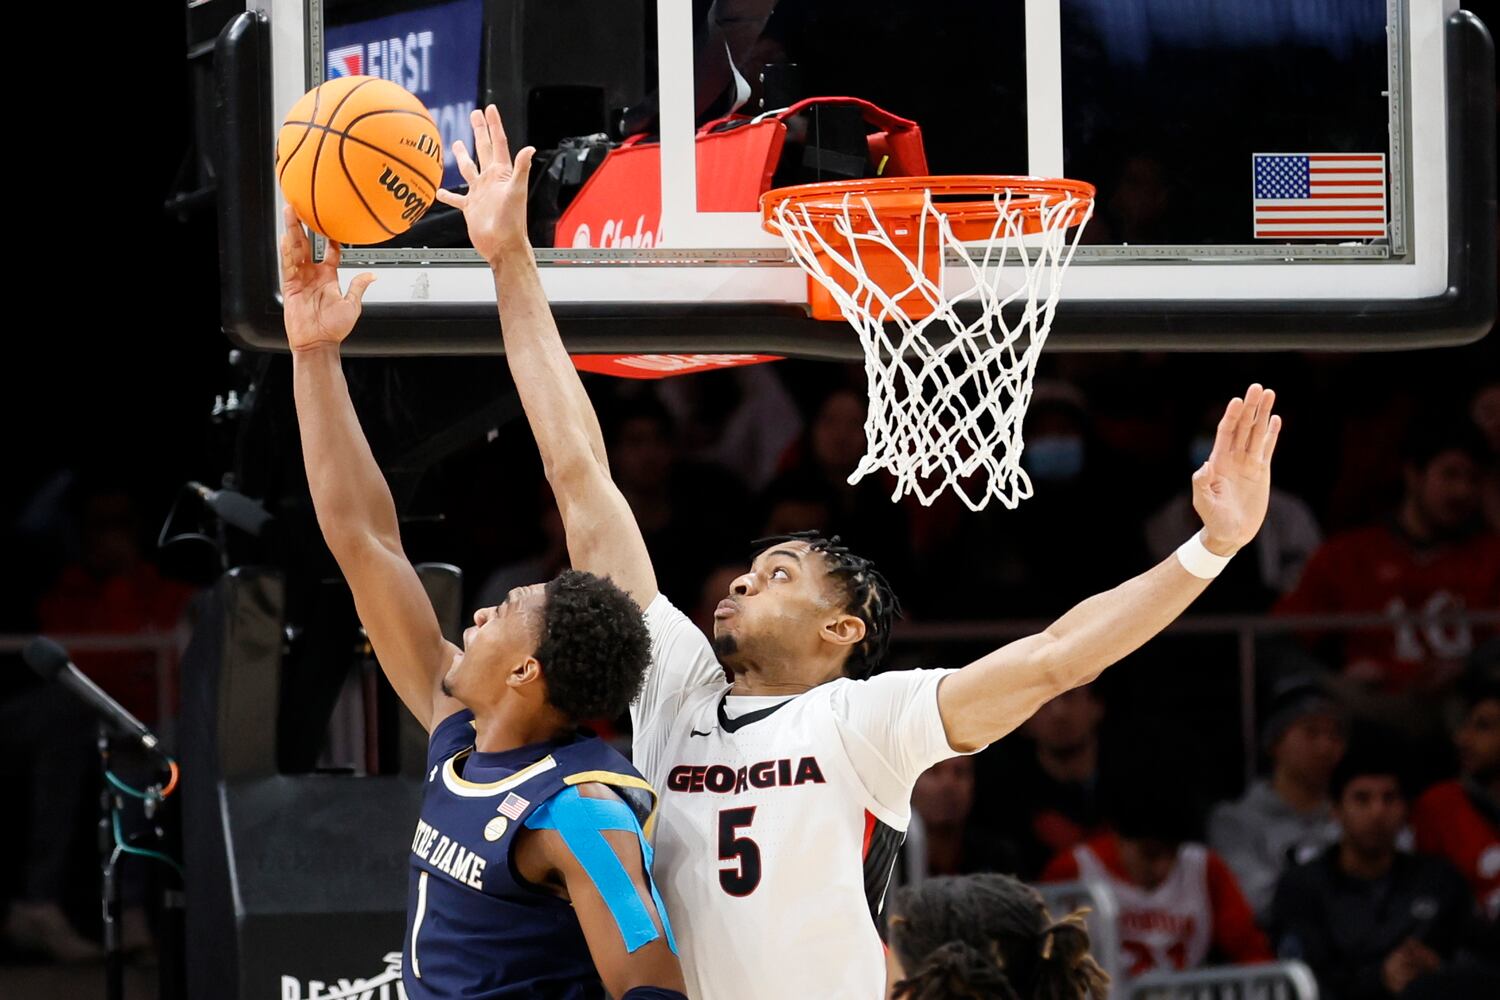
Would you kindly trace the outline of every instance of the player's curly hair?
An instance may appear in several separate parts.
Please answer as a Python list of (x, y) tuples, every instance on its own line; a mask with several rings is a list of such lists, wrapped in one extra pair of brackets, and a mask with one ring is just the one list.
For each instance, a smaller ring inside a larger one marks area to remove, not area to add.
[(613, 718), (623, 714), (640, 689), (650, 660), (650, 639), (641, 609), (633, 599), (608, 578), (569, 568), (546, 585), (541, 637), (534, 656), (541, 666), (549, 702), (570, 719)]
[(1008, 875), (984, 874), (970, 876), (933, 878), (898, 890), (893, 898), (889, 940), (908, 975), (893, 987), (896, 1000), (949, 1000), (956, 997), (977, 1000), (1103, 1000), (1110, 980), (1089, 952), (1089, 939), (1081, 911), (1053, 921), (1036, 890)]
[(852, 552), (843, 545), (839, 536), (824, 537), (819, 532), (810, 530), (755, 540), (752, 544), (754, 556), (778, 544), (795, 541), (803, 542), (824, 557), (829, 575), (842, 589), (844, 599), (843, 610), (858, 617), (865, 623), (866, 631), (863, 640), (852, 648), (844, 665), (844, 674), (859, 679), (868, 678), (883, 661), (888, 651), (893, 621), (902, 614), (900, 604), (889, 583), (873, 562)]

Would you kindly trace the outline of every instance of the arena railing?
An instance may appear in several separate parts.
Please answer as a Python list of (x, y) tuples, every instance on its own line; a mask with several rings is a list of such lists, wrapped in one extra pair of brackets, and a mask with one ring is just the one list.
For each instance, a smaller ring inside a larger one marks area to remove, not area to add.
[(1254, 965), (1224, 967), (1177, 972), (1151, 972), (1131, 981), (1122, 1000), (1318, 1000), (1319, 991), (1311, 970), (1300, 961), (1289, 961)]
[[(1436, 629), (1441, 628), (1467, 628), (1476, 634), (1486, 630), (1500, 634), (1500, 610), (1450, 610), (1436, 613), (1293, 615), (1188, 615), (1175, 622), (1163, 633), (1168, 636), (1221, 636), (1235, 640), (1239, 695), (1240, 727), (1246, 783), (1253, 781), (1258, 743), (1258, 727), (1256, 703), (1259, 652), (1256, 644), (1263, 638), (1317, 632), (1351, 632)], [(173, 716), (177, 662), (187, 637), (184, 630), (116, 634), (90, 633), (51, 635), (71, 652), (149, 651), (156, 655), (158, 719), (169, 720)], [(916, 622), (899, 624), (893, 635), (893, 649), (923, 645), (964, 644), (998, 645), (1044, 630), (1052, 621), (1047, 619), (1000, 619), (984, 621)], [(28, 635), (0, 635), (0, 654), (18, 654), (34, 636)]]
[[(1257, 684), (1259, 669), (1258, 640), (1302, 634), (1410, 630), (1416, 634), (1433, 629), (1467, 628), (1476, 635), (1486, 631), (1500, 635), (1500, 610), (1449, 610), (1429, 613), (1351, 613), (1316, 615), (1187, 615), (1166, 628), (1164, 636), (1226, 637), (1235, 640), (1239, 688), (1240, 729), (1246, 784), (1253, 782), (1258, 755)], [(1050, 619), (1005, 619), (988, 621), (912, 622), (898, 624), (892, 635), (893, 651), (920, 645), (962, 644), (999, 645), (1043, 630), (1052, 623)]]

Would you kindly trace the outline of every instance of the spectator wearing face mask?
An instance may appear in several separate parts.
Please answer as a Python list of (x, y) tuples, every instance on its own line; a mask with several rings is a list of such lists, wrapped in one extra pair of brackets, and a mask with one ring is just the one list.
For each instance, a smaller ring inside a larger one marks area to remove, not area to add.
[[(1320, 528), (1309, 504), (1273, 483), (1265, 522), (1250, 547), (1226, 569), (1195, 606), (1201, 610), (1263, 611), (1294, 587), (1305, 565), (1322, 540)], [(1184, 490), (1166, 503), (1145, 522), (1145, 545), (1152, 561), (1160, 561), (1172, 553), (1201, 523), (1193, 509), (1190, 490)], [(1206, 462), (1213, 445), (1214, 424), (1219, 415), (1206, 413), (1186, 452), (1186, 468), (1195, 471)]]

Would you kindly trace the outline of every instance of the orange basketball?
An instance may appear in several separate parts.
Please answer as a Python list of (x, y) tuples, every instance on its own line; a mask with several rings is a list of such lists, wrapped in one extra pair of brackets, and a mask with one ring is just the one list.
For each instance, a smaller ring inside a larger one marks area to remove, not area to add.
[(432, 205), (443, 173), (440, 133), (430, 113), (418, 99), (399, 85), (376, 77), (354, 76), (332, 79), (305, 94), (290, 111), (278, 134), (276, 172), (284, 195), (302, 220), (324, 235), (343, 244), (377, 244), (402, 233)]

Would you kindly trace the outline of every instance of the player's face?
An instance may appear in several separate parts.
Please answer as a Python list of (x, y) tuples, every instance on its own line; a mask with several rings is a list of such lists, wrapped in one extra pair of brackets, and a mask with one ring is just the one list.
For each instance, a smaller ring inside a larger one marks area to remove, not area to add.
[(1381, 775), (1355, 777), (1345, 788), (1337, 804), (1336, 814), (1346, 839), (1355, 849), (1367, 854), (1380, 854), (1393, 850), (1399, 833), (1406, 820), (1406, 805), (1396, 777)]
[(1306, 785), (1325, 788), (1345, 749), (1345, 733), (1341, 720), (1334, 715), (1312, 714), (1299, 719), (1292, 723), (1278, 741), (1273, 752), (1277, 768), (1284, 769)]
[(1481, 700), (1470, 709), (1456, 735), (1456, 742), (1463, 772), (1482, 782), (1488, 782), (1500, 777), (1500, 699)]
[[(733, 673), (741, 672), (751, 663), (762, 669), (773, 667), (794, 667), (816, 653), (827, 624), (847, 616), (837, 602), (839, 595), (829, 578), (823, 557), (802, 540), (778, 544), (757, 557), (749, 570), (734, 580), (729, 594), (714, 610), (714, 648), (721, 662)], [(809, 683), (818, 683), (827, 678), (812, 678)]]
[(473, 625), (463, 633), (463, 653), (456, 657), (443, 682), (445, 692), (471, 706), (493, 704), (503, 696), (507, 687), (506, 678), (515, 667), (534, 655), (540, 636), (545, 599), (545, 584), (512, 589), (501, 605), (476, 611)]

